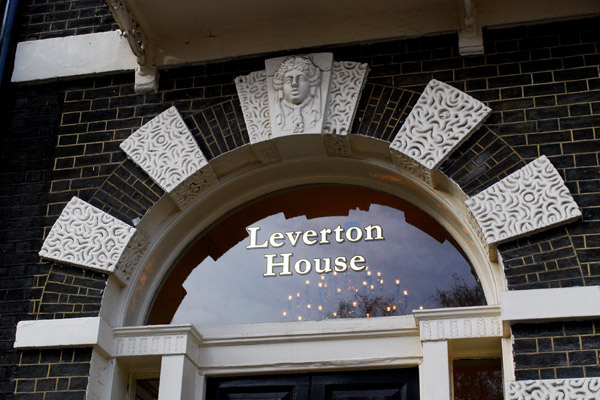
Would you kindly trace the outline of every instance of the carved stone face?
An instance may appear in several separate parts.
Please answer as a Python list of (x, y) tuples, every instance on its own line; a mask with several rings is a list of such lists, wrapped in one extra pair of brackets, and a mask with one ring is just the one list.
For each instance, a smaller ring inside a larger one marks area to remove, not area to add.
[(308, 76), (300, 70), (292, 69), (285, 74), (283, 82), (283, 95), (286, 101), (293, 104), (300, 104), (310, 95), (310, 85)]

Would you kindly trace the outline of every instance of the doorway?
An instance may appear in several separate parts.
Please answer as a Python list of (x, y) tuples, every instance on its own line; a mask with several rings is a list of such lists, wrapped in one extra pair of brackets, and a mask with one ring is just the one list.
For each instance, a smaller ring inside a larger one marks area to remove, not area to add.
[(419, 400), (418, 368), (406, 368), (404, 369), (378, 370), (343, 372), (284, 375), (228, 378), (211, 378), (207, 380), (206, 400), (331, 400), (335, 399), (354, 400)]

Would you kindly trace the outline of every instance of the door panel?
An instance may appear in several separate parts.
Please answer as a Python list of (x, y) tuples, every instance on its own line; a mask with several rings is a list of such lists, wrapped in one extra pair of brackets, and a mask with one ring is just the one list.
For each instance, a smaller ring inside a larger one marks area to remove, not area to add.
[(364, 371), (335, 374), (317, 375), (313, 376), (311, 388), (311, 399), (328, 400), (410, 400), (419, 399), (418, 386), (418, 369), (397, 369), (396, 370)]
[(339, 373), (321, 373), (294, 375), (264, 376), (237, 378), (215, 378), (207, 380), (207, 400), (338, 400), (419, 400), (418, 377), (418, 370), (414, 368), (405, 369), (358, 371)]
[(309, 384), (310, 380), (309, 376), (283, 375), (285, 376), (279, 376), (248, 378), (230, 378), (208, 379), (206, 399), (217, 400), (303, 400), (309, 398)]

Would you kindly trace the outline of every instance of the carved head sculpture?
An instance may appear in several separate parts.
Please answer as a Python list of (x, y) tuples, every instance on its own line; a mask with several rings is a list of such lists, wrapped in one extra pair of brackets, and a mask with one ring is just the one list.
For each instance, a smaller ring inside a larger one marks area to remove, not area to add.
[(284, 60), (274, 75), (273, 82), (274, 90), (282, 92), (283, 98), (290, 103), (295, 104), (300, 104), (310, 95), (314, 96), (310, 89), (320, 85), (321, 77), (321, 71), (312, 61), (308, 56), (291, 56)]
[[(312, 124), (320, 118), (320, 93), (321, 71), (308, 56), (290, 56), (283, 61), (273, 77), (273, 89), (277, 92), (282, 114), (277, 117), (279, 124), (286, 126), (286, 116), (293, 113), (293, 132), (300, 132), (304, 131), (303, 110), (306, 106), (312, 105), (306, 110), (311, 114), (310, 119)], [(284, 105), (295, 110), (295, 112), (283, 110)]]

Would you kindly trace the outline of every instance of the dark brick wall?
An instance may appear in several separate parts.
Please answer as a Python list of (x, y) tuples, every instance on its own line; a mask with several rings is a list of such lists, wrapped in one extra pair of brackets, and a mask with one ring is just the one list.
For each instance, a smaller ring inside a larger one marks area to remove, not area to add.
[(517, 379), (549, 379), (587, 377), (595, 377), (600, 376), (599, 354), (600, 344), (600, 321), (577, 321), (573, 322), (558, 322), (538, 324), (518, 324), (511, 327), (514, 338), (514, 353)]
[(108, 7), (103, 0), (22, 0), (19, 5), (19, 16), (16, 24), (19, 28), (15, 34), (17, 41), (22, 41), (69, 36), (116, 30), (118, 27)]
[[(336, 59), (367, 62), (372, 67), (352, 131), (390, 141), (404, 121), (427, 82), (432, 78), (444, 81), (487, 103), (494, 110), (488, 122), (445, 161), (441, 169), (472, 196), (540, 155), (545, 153), (559, 170), (584, 213), (583, 220), (500, 246), (510, 290), (599, 284), (600, 280), (600, 216), (598, 205), (600, 186), (599, 140), (600, 130), (600, 18), (484, 32), (486, 55), (459, 57), (456, 35), (316, 49), (333, 51)], [(66, 203), (74, 194), (128, 223), (143, 215), (164, 193), (118, 149), (120, 143), (144, 123), (171, 106), (176, 105), (208, 160), (249, 142), (233, 81), (235, 76), (264, 68), (262, 57), (161, 71), (159, 94), (135, 95), (132, 74), (120, 74), (26, 88), (14, 88), (7, 101), (5, 120), (10, 129), (3, 137), (0, 210), (7, 223), (0, 227), (1, 264), (0, 287), (3, 331), (0, 344), (8, 356), (0, 358), (3, 384), (17, 374), (19, 384), (29, 389), (36, 377), (23, 372), (37, 369), (24, 367), (20, 353), (11, 351), (15, 323), (22, 319), (75, 317), (97, 315), (106, 277), (102, 274), (40, 261), (37, 253), (44, 237)], [(546, 335), (542, 326), (515, 327), (517, 372), (521, 379), (549, 368), (545, 356), (561, 358), (557, 349), (538, 348), (538, 338), (571, 337), (571, 325), (563, 324), (563, 334)], [(599, 365), (584, 353), (586, 365), (573, 365), (568, 354), (589, 349), (571, 347), (564, 352), (568, 364), (552, 367), (556, 377), (568, 373), (578, 376), (595, 374)], [(14, 385), (4, 389), (0, 399), (10, 398)], [(538, 327), (535, 351), (529, 341)]]
[(32, 298), (38, 297), (42, 293), (37, 287), (36, 275), (48, 273), (48, 266), (40, 262), (37, 252), (42, 244), (44, 229), (46, 225), (46, 203), (45, 199), (50, 188), (53, 146), (60, 117), (60, 97), (56, 87), (49, 86), (20, 90), (18, 94), (3, 91), (2, 119), (8, 128), (2, 132), (0, 151), (0, 253), (0, 354), (0, 399), (9, 399), (14, 388), (10, 382), (20, 358), (18, 353), (12, 349), (17, 321), (31, 318), (30, 314), (33, 310)]
[(55, 349), (51, 350), (29, 350), (20, 353), (19, 366), (15, 379), (15, 400), (32, 400), (36, 399), (55, 400), (84, 400), (87, 386), (92, 349)]

